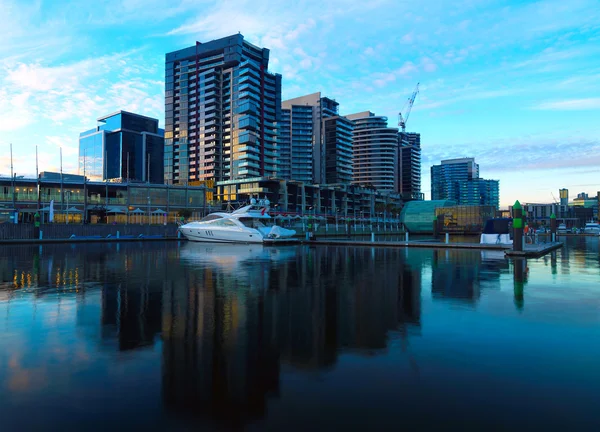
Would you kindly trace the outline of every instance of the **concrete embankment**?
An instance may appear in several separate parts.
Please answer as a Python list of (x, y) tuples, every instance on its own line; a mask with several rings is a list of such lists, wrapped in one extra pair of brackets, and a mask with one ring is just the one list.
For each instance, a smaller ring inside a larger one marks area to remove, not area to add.
[(113, 241), (117, 240), (122, 241), (156, 240), (177, 239), (177, 224), (157, 225), (103, 225), (47, 224), (40, 226), (41, 236), (37, 235), (34, 226), (29, 224), (16, 225), (12, 224), (1, 224), (0, 229), (0, 244), (41, 243), (64, 242), (84, 242)]

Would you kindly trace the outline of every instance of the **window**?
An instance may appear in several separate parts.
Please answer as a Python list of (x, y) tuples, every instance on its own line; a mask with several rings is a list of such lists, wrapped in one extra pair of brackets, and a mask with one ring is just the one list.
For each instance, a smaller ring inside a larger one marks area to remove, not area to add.
[(207, 222), (222, 218), (222, 216), (213, 214), (209, 214), (211, 215), (208, 215), (202, 219), (201, 220), (200, 222)]

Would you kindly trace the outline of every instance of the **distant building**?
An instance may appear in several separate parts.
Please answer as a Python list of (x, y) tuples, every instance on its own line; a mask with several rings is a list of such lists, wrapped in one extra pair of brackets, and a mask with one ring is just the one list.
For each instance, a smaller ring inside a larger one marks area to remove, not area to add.
[(398, 128), (388, 127), (387, 117), (377, 116), (371, 112), (367, 111), (345, 116), (354, 122), (353, 139), (353, 182), (363, 187), (373, 187), (382, 192), (399, 192), (398, 165)]
[(460, 193), (459, 182), (464, 181), (468, 181), (479, 177), (479, 166), (473, 158), (460, 158), (458, 159), (443, 160), (440, 165), (435, 165), (431, 167), (431, 199), (436, 200), (449, 199), (454, 200), (460, 205), (464, 204), (460, 202)]
[(421, 155), (420, 134), (411, 132), (399, 132), (399, 157), (398, 164), (400, 168), (399, 190), (404, 200), (424, 199), (421, 192)]
[(278, 177), (290, 180), (300, 181), (310, 184), (318, 184), (331, 183), (330, 179), (336, 179), (335, 183), (349, 183), (351, 179), (352, 164), (351, 145), (352, 122), (338, 115), (339, 105), (335, 100), (326, 97), (322, 97), (320, 91), (311, 94), (283, 101), (278, 143)]
[(499, 180), (473, 179), (472, 180), (462, 181), (458, 182), (459, 197), (458, 201), (461, 205), (492, 206), (497, 209), (499, 206)]
[(165, 97), (165, 183), (170, 184), (184, 184), (203, 181), (222, 181), (276, 175), (278, 123), (281, 119), (281, 75), (268, 72), (269, 50), (252, 45), (240, 33), (205, 43), (198, 42), (193, 46), (166, 54)]
[(158, 127), (158, 120), (156, 119), (124, 111), (117, 112), (98, 118), (98, 127), (81, 133), (79, 139), (79, 175), (84, 175), (93, 181), (101, 181), (105, 180), (150, 182), (156, 184), (162, 184), (164, 180), (163, 168), (164, 131)]
[(569, 196), (568, 189), (560, 189), (559, 191), (560, 203), (561, 205), (566, 206), (568, 205)]

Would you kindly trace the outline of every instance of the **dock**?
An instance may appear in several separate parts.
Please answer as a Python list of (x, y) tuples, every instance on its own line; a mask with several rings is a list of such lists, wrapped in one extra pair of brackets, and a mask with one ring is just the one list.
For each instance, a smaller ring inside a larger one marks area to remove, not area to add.
[(507, 250), (513, 247), (507, 244), (490, 244), (468, 243), (447, 243), (429, 240), (399, 241), (379, 241), (374, 242), (368, 241), (321, 239), (323, 240), (304, 240), (300, 243), (308, 245), (324, 245), (347, 246), (376, 247), (410, 247), (425, 248), (448, 249), (462, 249), (485, 250)]
[(307, 245), (321, 245), (344, 246), (367, 247), (407, 247), (424, 248), (447, 249), (495, 250), (499, 250), (504, 251), (507, 257), (513, 257), (536, 258), (544, 255), (563, 246), (562, 242), (535, 244), (526, 244), (523, 251), (516, 252), (512, 250), (512, 245), (506, 244), (490, 244), (468, 243), (447, 243), (429, 240), (403, 241), (394, 242), (390, 241), (379, 242), (348, 240), (323, 239), (324, 240), (304, 240), (300, 243)]
[(509, 257), (530, 258), (537, 258), (542, 256), (554, 250), (561, 248), (564, 244), (561, 242), (549, 242), (551, 243), (531, 244), (526, 244), (523, 251), (514, 251), (511, 249), (505, 251), (505, 255)]

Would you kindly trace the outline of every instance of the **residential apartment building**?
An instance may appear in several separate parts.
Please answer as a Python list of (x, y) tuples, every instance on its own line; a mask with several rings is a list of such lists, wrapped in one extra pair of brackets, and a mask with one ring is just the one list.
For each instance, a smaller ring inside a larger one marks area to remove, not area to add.
[(399, 190), (404, 200), (424, 199), (421, 190), (421, 155), (420, 134), (412, 132), (400, 132), (398, 136), (399, 140), (399, 155), (398, 164), (400, 168)]
[(193, 46), (166, 54), (165, 85), (165, 183), (170, 184), (185, 184), (189, 182), (220, 181), (276, 175), (276, 157), (278, 126), (281, 114), (281, 75), (268, 73), (269, 50), (251, 45), (240, 33), (205, 43), (198, 42)]
[[(351, 159), (348, 155), (348, 128), (352, 124), (346, 119), (339, 116), (339, 105), (335, 100), (322, 96), (320, 92), (282, 101), (282, 120), (280, 126), (280, 134), (278, 144), (278, 176), (282, 178), (305, 182), (311, 184), (320, 184), (327, 183), (329, 179), (338, 179), (342, 182), (346, 182), (348, 178), (347, 173), (352, 170)], [(328, 123), (328, 133), (324, 130), (327, 119), (334, 117), (339, 119)]]
[(116, 181), (138, 181), (162, 184), (164, 179), (163, 168), (164, 130), (158, 128), (159, 120), (125, 111), (119, 111), (114, 113), (98, 118), (98, 125), (93, 129), (81, 133), (79, 139), (79, 174), (84, 175), (93, 181), (111, 180)]
[(354, 126), (352, 121), (342, 116), (327, 117), (323, 121), (323, 133), (325, 152), (325, 184), (349, 184), (352, 182), (353, 170), (353, 149), (352, 144), (353, 130)]
[(388, 127), (387, 117), (377, 116), (371, 112), (367, 111), (345, 116), (354, 123), (352, 144), (353, 152), (353, 183), (363, 186), (374, 186), (378, 191), (387, 192), (399, 192), (398, 147), (398, 128)]

